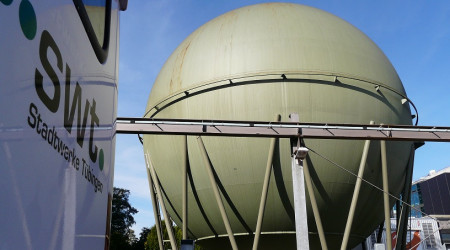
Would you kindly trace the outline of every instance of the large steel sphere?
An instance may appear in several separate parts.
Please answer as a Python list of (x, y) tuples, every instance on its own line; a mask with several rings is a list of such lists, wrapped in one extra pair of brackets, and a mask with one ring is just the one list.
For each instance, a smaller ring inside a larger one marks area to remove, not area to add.
[[(387, 124), (411, 124), (411, 114), (408, 104), (401, 101), (406, 95), (396, 71), (381, 50), (364, 34), (346, 21), (321, 10), (297, 4), (271, 3), (244, 7), (222, 15), (203, 25), (182, 42), (166, 62), (154, 84), (147, 105), (145, 117), (173, 118), (270, 121), (278, 114), (287, 122), (289, 113), (298, 113), (302, 122), (367, 124), (371, 121)], [(270, 139), (249, 138), (203, 137), (204, 143), (211, 163), (216, 173), (228, 217), (241, 249), (247, 249), (251, 244), (255, 230)], [(356, 178), (323, 158), (327, 158), (353, 173), (357, 173), (363, 149), (363, 141), (330, 140), (305, 140), (306, 146), (312, 149), (307, 160), (311, 168), (313, 185), (329, 247), (340, 246)], [(196, 137), (187, 137), (187, 147), (191, 177), (189, 189), (189, 235), (205, 246), (215, 245), (212, 249), (229, 249), (225, 228), (208, 177)], [(263, 226), (264, 233), (260, 246), (268, 249), (283, 245), (285, 250), (295, 244), (290, 147), (289, 139), (281, 139), (276, 147)], [(172, 219), (181, 226), (182, 201), (181, 194), (184, 136), (167, 136), (145, 135), (144, 140), (145, 153), (149, 155), (167, 197), (165, 201)], [(383, 220), (383, 204), (382, 193), (369, 185), (363, 184), (357, 206), (349, 246), (354, 246), (370, 234)], [(398, 195), (405, 181), (405, 173), (412, 146), (409, 142), (387, 142), (390, 193)], [(380, 143), (372, 140), (364, 178), (381, 187)], [(308, 223), (312, 249), (319, 246), (311, 206), (307, 197)]]

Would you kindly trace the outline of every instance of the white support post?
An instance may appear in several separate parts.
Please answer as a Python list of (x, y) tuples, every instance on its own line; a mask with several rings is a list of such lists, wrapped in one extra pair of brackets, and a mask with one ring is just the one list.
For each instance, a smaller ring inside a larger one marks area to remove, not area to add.
[(188, 176), (187, 172), (188, 166), (188, 161), (187, 140), (187, 136), (183, 136), (183, 153), (182, 157), (183, 161), (182, 170), (182, 217), (183, 221), (182, 228), (182, 239), (184, 240), (188, 239), (187, 231), (188, 225), (188, 194), (187, 196), (188, 187), (187, 182), (188, 184)]
[(297, 246), (297, 250), (304, 249), (309, 249), (308, 225), (307, 224), (306, 200), (304, 180), (303, 161), (300, 161), (300, 164), (297, 164), (297, 160), (293, 154), (292, 159), (292, 168), (293, 184), (294, 200), (295, 218), (296, 234)]
[(383, 141), (380, 141), (381, 146), (381, 150), (382, 172), (383, 188), (384, 194), (383, 192), (384, 208), (385, 221), (386, 237), (386, 249), (388, 250), (392, 250), (391, 228), (390, 217), (389, 191), (388, 179), (387, 162), (386, 141), (382, 140)]
[(149, 184), (149, 188), (151, 197), (154, 215), (155, 223), (157, 234), (159, 246), (160, 250), (164, 250), (163, 240), (163, 236), (161, 228), (161, 218), (159, 212), (159, 207), (154, 188), (154, 186), (151, 175), (148, 161), (147, 156), (147, 154), (144, 154), (145, 158), (147, 175)]
[[(342, 240), (341, 250), (343, 250), (347, 249), (348, 240), (350, 236), (351, 229), (353, 221), (357, 203), (362, 182), (364, 172), (367, 161), (368, 154), (370, 145), (370, 140), (366, 140), (364, 146), (362, 155), (359, 167), (358, 175), (355, 184), (355, 186), (351, 203), (349, 210), (348, 216), (345, 229), (344, 231), (343, 242)], [(374, 124), (374, 122), (370, 120), (370, 125)]]
[[(300, 144), (298, 140), (297, 146), (293, 145), (293, 152), (291, 161), (293, 184), (294, 203), (295, 219), (296, 236), (297, 250), (309, 250), (309, 242), (307, 217), (306, 204), (306, 197), (304, 179), (303, 164), (303, 160), (306, 156), (307, 152), (307, 148), (299, 148)], [(299, 118), (298, 114), (290, 114), (290, 120), (293, 122), (298, 122)]]
[(220, 192), (214, 177), (211, 164), (210, 164), (206, 149), (203, 142), (202, 138), (199, 136), (197, 139), (200, 151), (202, 155), (205, 165), (206, 170), (208, 174), (213, 192), (220, 212), (230, 241), (231, 246), (233, 250), (238, 250), (238, 247), (235, 239), (232, 230), (224, 205), (220, 195)]
[(177, 249), (177, 247), (175, 237), (173, 233), (171, 221), (168, 215), (161, 192), (161, 188), (160, 187), (156, 176), (156, 172), (153, 165), (150, 156), (148, 159), (148, 166), (150, 170), (150, 174), (156, 191), (157, 197), (160, 202), (161, 209), (163, 213), (165, 221), (166, 228), (169, 236), (171, 247), (173, 249)]
[[(264, 215), (267, 198), (268, 191), (270, 178), (272, 169), (274, 152), (275, 152), (275, 147), (277, 140), (276, 138), (272, 138), (270, 142), (270, 145), (268, 154), (268, 158), (266, 166), (265, 177), (263, 183), (263, 185), (261, 197), (259, 210), (258, 215), (257, 222), (253, 244), (253, 250), (257, 250), (258, 248), (260, 235), (261, 235), (262, 226)], [(275, 118), (275, 121), (279, 122), (281, 119), (281, 115), (277, 114)]]
[(305, 183), (307, 188), (308, 188), (308, 192), (310, 199), (310, 201), (313, 212), (319, 238), (321, 245), (321, 249), (324, 250), (328, 250), (328, 249), (324, 232), (320, 215), (316, 199), (314, 192), (314, 190), (309, 171), (309, 167), (307, 163), (307, 162), (302, 160), (305, 179)]

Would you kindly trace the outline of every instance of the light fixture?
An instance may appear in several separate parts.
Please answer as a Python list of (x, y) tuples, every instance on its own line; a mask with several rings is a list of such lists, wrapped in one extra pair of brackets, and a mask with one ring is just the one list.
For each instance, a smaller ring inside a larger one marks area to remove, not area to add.
[(301, 161), (303, 161), (306, 157), (308, 153), (308, 148), (304, 147), (299, 147), (294, 153), (295, 159), (297, 160), (297, 164), (300, 165)]
[(404, 104), (409, 101), (405, 98), (403, 98), (402, 100), (401, 98), (401, 103)]

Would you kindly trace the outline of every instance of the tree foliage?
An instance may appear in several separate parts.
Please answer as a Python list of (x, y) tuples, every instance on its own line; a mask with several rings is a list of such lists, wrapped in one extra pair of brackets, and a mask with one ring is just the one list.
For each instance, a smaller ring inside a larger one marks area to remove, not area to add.
[[(129, 199), (130, 191), (125, 189), (114, 187), (112, 202), (111, 234), (110, 243), (110, 250), (155, 250), (159, 249), (158, 237), (157, 236), (156, 225), (150, 228), (143, 227), (138, 240), (135, 236), (134, 231), (130, 228), (135, 222), (133, 215), (137, 213), (137, 209), (131, 206)], [(180, 248), (182, 236), (182, 232), (181, 228), (177, 226), (172, 227), (176, 239), (177, 245)], [(164, 239), (168, 240), (169, 238), (165, 223), (162, 221), (161, 225)], [(166, 249), (171, 249), (170, 242), (166, 242), (163, 247)], [(194, 250), (201, 250), (200, 246), (196, 246)]]
[(139, 238), (133, 245), (133, 250), (144, 250), (147, 240), (148, 234), (149, 234), (151, 229), (146, 227), (144, 227), (141, 232)]
[(110, 244), (110, 250), (124, 250), (131, 249), (136, 241), (136, 236), (135, 238), (134, 232), (131, 227), (135, 222), (133, 215), (139, 211), (131, 206), (128, 200), (129, 199), (130, 191), (125, 189), (119, 188), (114, 187), (112, 203), (111, 235)]
[[(156, 224), (152, 228), (151, 226), (150, 232), (147, 237), (147, 243), (145, 247), (145, 250), (159, 250), (159, 244), (157, 234)], [(164, 221), (165, 220), (161, 221), (161, 226), (163, 233), (163, 238), (165, 239), (169, 239), (168, 232)], [(170, 244), (171, 243), (168, 242), (164, 243), (164, 248), (167, 249), (171, 249)], [(176, 235), (178, 234), (176, 232), (180, 229), (176, 226), (172, 228), (174, 232), (175, 236)], [(176, 239), (178, 245), (179, 240), (177, 236)]]
[[(156, 225), (154, 225), (154, 226), (150, 228), (145, 245), (145, 250), (159, 250), (158, 236), (157, 235)], [(172, 227), (177, 245), (179, 248), (181, 244), (182, 234), (182, 229), (176, 225)], [(168, 240), (169, 238), (167, 229), (164, 220), (161, 221), (161, 226), (163, 233), (163, 239)], [(171, 249), (170, 242), (165, 242), (164, 244), (164, 248), (167, 249)], [(201, 246), (196, 245), (194, 250), (202, 250)]]

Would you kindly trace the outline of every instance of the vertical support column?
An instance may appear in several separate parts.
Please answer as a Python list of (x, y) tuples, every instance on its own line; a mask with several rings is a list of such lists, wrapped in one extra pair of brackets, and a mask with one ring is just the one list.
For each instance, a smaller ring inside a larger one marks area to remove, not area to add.
[[(292, 148), (293, 152), (291, 160), (292, 175), (293, 181), (294, 206), (295, 216), (296, 240), (297, 246), (297, 250), (304, 249), (309, 249), (309, 243), (307, 219), (306, 202), (304, 181), (303, 162), (302, 158), (306, 157), (307, 152), (307, 148), (300, 148), (299, 137), (297, 140), (297, 146), (295, 146), (293, 142)], [(299, 118), (298, 114), (290, 114), (290, 120), (293, 122), (299, 122)]]
[(362, 250), (367, 250), (367, 239), (364, 239), (362, 243), (361, 242), (361, 246)]
[(316, 225), (318, 232), (322, 250), (328, 250), (327, 245), (321, 220), (313, 188), (309, 171), (309, 167), (307, 164), (307, 162), (302, 160), (304, 164), (304, 169), (305, 181), (308, 191), (313, 212), (315, 219)]
[(209, 159), (203, 142), (201, 136), (197, 137), (198, 143), (205, 165), (207, 173), (208, 173), (211, 184), (221, 215), (233, 250), (237, 250), (238, 249), (228, 218), (218, 189), (217, 184), (215, 180), (214, 175), (212, 171), (212, 167), (209, 161)]
[(161, 209), (163, 213), (165, 221), (167, 231), (169, 236), (171, 247), (173, 249), (177, 249), (175, 238), (173, 233), (171, 221), (168, 215), (163, 199), (161, 192), (161, 188), (160, 187), (157, 179), (155, 170), (150, 157), (149, 156), (148, 163), (148, 164), (150, 168), (151, 177), (155, 186), (155, 188), (157, 195), (158, 199), (160, 202)]
[(183, 163), (182, 170), (182, 218), (183, 222), (182, 229), (182, 239), (185, 240), (187, 239), (188, 216), (188, 202), (187, 191), (188, 189), (187, 184), (187, 180), (188, 176), (187, 175), (188, 161), (187, 140), (187, 136), (183, 136), (183, 146), (182, 148), (183, 152), (182, 159)]
[[(342, 243), (341, 248), (341, 250), (345, 250), (347, 248), (348, 240), (350, 235), (354, 214), (359, 196), (360, 189), (367, 159), (369, 149), (370, 145), (370, 140), (366, 140), (364, 146), (362, 155), (359, 167), (358, 176), (355, 185), (355, 187), (350, 207), (346, 225), (345, 229)], [(370, 124), (374, 124), (373, 120), (372, 122), (371, 120)]]
[(406, 248), (406, 243), (407, 227), (408, 223), (407, 222), (410, 212), (410, 208), (407, 204), (411, 204), (411, 187), (412, 183), (413, 169), (415, 149), (416, 148), (412, 147), (411, 152), (410, 158), (408, 164), (406, 176), (404, 189), (402, 193), (402, 207), (399, 221), (397, 227), (398, 228), (397, 233), (397, 244), (395, 249), (399, 250)]
[[(396, 213), (395, 212), (396, 220), (396, 224), (398, 230), (400, 219), (401, 213), (400, 213), (402, 205), (403, 204), (399, 201), (401, 200), (397, 200), (395, 201)], [(397, 229), (397, 240), (398, 238), (398, 233), (399, 233)], [(405, 179), (405, 186), (406, 184), (406, 177)]]
[(292, 166), (293, 186), (294, 200), (295, 220), (296, 230), (297, 250), (304, 249), (309, 249), (309, 244), (307, 218), (306, 203), (306, 199), (304, 181), (303, 162), (301, 159), (298, 165), (298, 163), (295, 154), (292, 157)]
[(384, 225), (384, 221), (382, 221), (379, 226), (377, 232), (377, 236), (376, 243), (382, 243), (382, 234)]
[[(266, 166), (265, 177), (263, 183), (263, 185), (261, 197), (257, 222), (255, 233), (255, 236), (253, 244), (253, 250), (257, 250), (258, 248), (259, 240), (261, 232), (262, 225), (265, 209), (270, 178), (271, 174), (273, 158), (274, 153), (275, 149), (275, 145), (277, 140), (276, 138), (272, 138), (270, 142), (270, 145), (268, 154), (268, 158)], [(282, 117), (278, 114), (276, 117), (275, 121), (280, 121)]]
[(391, 229), (390, 216), (389, 195), (388, 177), (387, 166), (386, 141), (381, 140), (383, 141), (380, 141), (381, 146), (381, 150), (382, 172), (383, 187), (384, 209), (385, 220), (386, 236), (386, 248), (387, 250), (391, 250), (392, 248)]
[(158, 202), (155, 195), (154, 186), (151, 175), (149, 167), (149, 162), (147, 158), (147, 154), (144, 154), (146, 163), (146, 168), (149, 185), (150, 193), (152, 202), (156, 228), (159, 246), (160, 249), (162, 250), (164, 249), (163, 242), (161, 226), (161, 220), (159, 212), (159, 206), (157, 202)]

